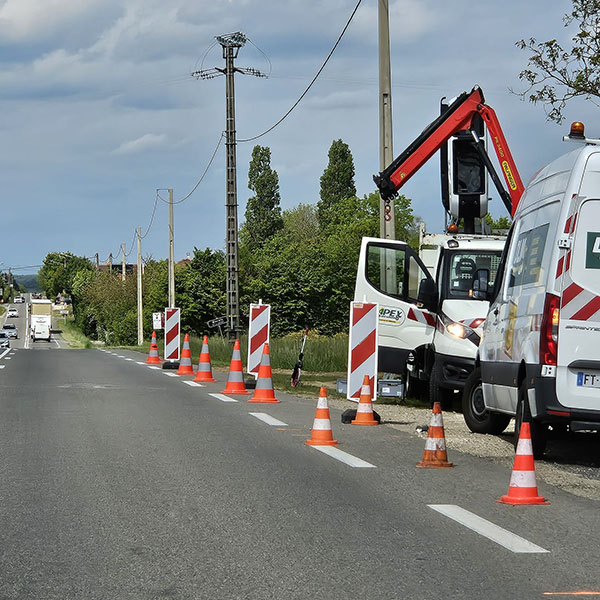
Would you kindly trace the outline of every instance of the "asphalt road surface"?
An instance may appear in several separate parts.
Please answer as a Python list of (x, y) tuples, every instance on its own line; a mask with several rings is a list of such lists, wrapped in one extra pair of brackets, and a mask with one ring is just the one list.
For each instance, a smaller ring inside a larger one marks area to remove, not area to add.
[(36, 345), (33, 350), (16, 349), (0, 361), (0, 522), (0, 599), (314, 599), (526, 599), (573, 596), (578, 591), (600, 592), (599, 502), (571, 495), (542, 482), (537, 484), (551, 505), (513, 507), (495, 502), (507, 490), (510, 472), (489, 460), (453, 452), (454, 469), (415, 469), (415, 463), (423, 457), (423, 441), (388, 426), (362, 427), (340, 424), (340, 411), (332, 410), (333, 432), (342, 453), (335, 458), (303, 443), (309, 436), (317, 401), (278, 393), (281, 404), (248, 404), (247, 397), (219, 396), (225, 382), (190, 387), (190, 379), (142, 364), (145, 358), (133, 352), (90, 350), (43, 351)]

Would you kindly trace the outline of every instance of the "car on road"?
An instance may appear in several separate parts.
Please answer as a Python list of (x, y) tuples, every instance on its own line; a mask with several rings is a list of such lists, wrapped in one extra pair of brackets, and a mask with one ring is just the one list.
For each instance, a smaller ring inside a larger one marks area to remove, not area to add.
[(19, 310), (14, 307), (10, 307), (7, 312), (7, 317), (10, 318), (18, 318), (19, 316)]
[(1, 331), (2, 331), (7, 334), (8, 337), (11, 338), (17, 339), (18, 337), (18, 330), (16, 326), (14, 324), (10, 323), (5, 323)]
[(0, 349), (3, 348), (10, 348), (10, 341), (8, 336), (6, 332), (2, 331), (0, 331)]
[(25, 301), (25, 300), (24, 296), (20, 295), (18, 296), (16, 296), (14, 300), (15, 303), (24, 303)]

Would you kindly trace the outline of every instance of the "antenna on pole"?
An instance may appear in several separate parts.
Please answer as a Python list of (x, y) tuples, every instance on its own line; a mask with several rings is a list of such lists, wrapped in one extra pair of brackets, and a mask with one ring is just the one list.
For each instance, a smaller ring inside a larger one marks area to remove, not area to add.
[(241, 328), (240, 323), (239, 290), (237, 192), (236, 155), (235, 102), (234, 74), (237, 73), (259, 77), (267, 77), (267, 75), (254, 68), (244, 68), (236, 67), (234, 63), (238, 56), (239, 51), (249, 40), (241, 31), (217, 36), (215, 38), (222, 48), (222, 54), (225, 61), (225, 68), (216, 67), (193, 72), (192, 75), (198, 79), (211, 79), (224, 74), (226, 78), (226, 218), (227, 292), (228, 338), (233, 339), (239, 337)]

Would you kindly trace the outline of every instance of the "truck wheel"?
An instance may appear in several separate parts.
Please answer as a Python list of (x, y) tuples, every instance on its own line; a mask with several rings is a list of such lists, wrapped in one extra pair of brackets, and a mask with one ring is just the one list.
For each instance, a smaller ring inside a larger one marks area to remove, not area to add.
[[(531, 418), (530, 414), (528, 417), (530, 424), (532, 446), (534, 459), (538, 460), (542, 458), (546, 447), (548, 436), (548, 429), (547, 425)], [(527, 391), (527, 384), (524, 380), (519, 387), (517, 409), (515, 418), (514, 445), (515, 449), (517, 448), (521, 425), (525, 418)]]
[(441, 387), (439, 383), (441, 379), (439, 371), (440, 371), (441, 366), (438, 362), (434, 363), (429, 381), (429, 398), (432, 407), (435, 402), (440, 402), (443, 409), (447, 410), (452, 408), (452, 405), (454, 397), (454, 390)]
[(480, 367), (476, 367), (466, 380), (465, 386), (463, 391), (462, 404), (463, 416), (466, 424), (471, 431), (475, 433), (494, 434), (500, 434), (506, 429), (511, 418), (509, 415), (491, 412), (485, 406), (484, 401)]

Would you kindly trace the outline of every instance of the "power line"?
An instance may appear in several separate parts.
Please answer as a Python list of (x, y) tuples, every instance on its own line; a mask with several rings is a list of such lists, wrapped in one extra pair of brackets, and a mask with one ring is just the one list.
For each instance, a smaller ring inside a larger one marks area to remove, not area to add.
[(273, 125), (262, 133), (252, 137), (244, 139), (236, 139), (240, 143), (253, 141), (267, 134), (283, 122), (302, 100), (316, 81), (327, 64), (343, 37), (360, 5), (363, 0), (358, 0), (356, 5), (337, 40), (325, 60), (308, 86), (288, 111)]

